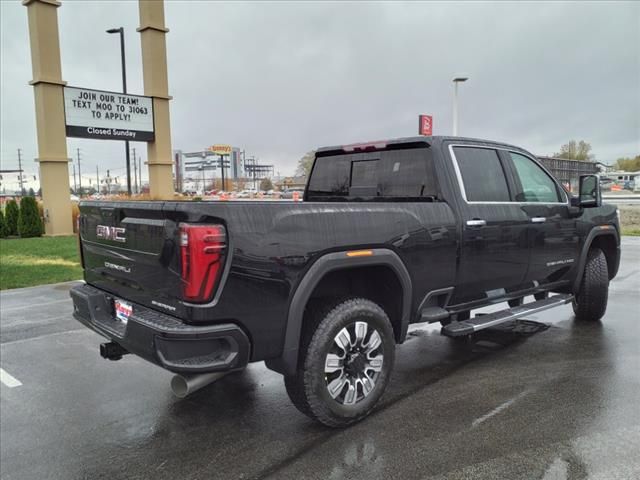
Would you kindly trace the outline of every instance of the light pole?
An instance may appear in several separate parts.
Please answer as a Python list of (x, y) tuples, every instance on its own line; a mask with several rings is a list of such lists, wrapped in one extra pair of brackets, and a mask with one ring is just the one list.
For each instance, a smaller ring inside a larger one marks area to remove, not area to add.
[[(120, 37), (121, 55), (122, 80), (123, 84), (123, 93), (126, 94), (127, 92), (126, 71), (125, 52), (124, 28), (122, 27), (105, 30), (109, 34), (114, 34), (119, 33)], [(130, 154), (129, 149), (129, 141), (125, 141), (126, 162), (127, 180), (127, 187), (128, 195), (132, 196), (131, 179)]]
[(456, 77), (453, 79), (454, 87), (453, 110), (453, 136), (458, 136), (458, 84), (467, 81), (469, 77)]

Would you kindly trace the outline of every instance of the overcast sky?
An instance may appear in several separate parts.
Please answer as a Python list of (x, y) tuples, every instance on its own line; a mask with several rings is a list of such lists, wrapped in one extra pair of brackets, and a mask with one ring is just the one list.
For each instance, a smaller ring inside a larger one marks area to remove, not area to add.
[[(319, 146), (415, 135), (420, 112), (434, 115), (434, 134), (451, 134), (452, 78), (460, 73), (471, 77), (460, 89), (460, 134), (515, 143), (537, 154), (551, 154), (570, 138), (589, 141), (598, 160), (608, 163), (619, 157), (640, 154), (640, 2), (444, 3), (291, 2), (229, 3), (206, 1), (166, 1), (167, 39), (173, 149), (195, 151), (214, 143), (231, 143), (289, 175), (304, 152)], [(121, 87), (118, 36), (105, 34), (105, 29), (122, 25), (126, 30), (129, 93), (143, 94), (137, 1), (89, 2), (63, 0), (59, 15), (63, 79), (73, 86), (118, 91)], [(1, 146), (3, 169), (17, 166), (17, 148), (23, 148), (27, 171), (37, 171), (33, 158), (37, 156), (34, 110), (26, 8), (17, 1), (0, 1), (1, 41)], [(123, 142), (67, 139), (70, 157), (80, 148), (85, 172), (94, 174), (96, 165), (124, 174)], [(137, 150), (146, 159), (145, 144), (132, 144)]]

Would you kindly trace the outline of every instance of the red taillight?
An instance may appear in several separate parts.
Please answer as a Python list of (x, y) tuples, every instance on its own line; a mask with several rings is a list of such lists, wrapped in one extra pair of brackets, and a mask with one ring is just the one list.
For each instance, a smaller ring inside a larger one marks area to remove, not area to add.
[(192, 302), (206, 302), (211, 298), (222, 270), (224, 253), (226, 246), (226, 228), (221, 225), (202, 225), (180, 224), (180, 235), (181, 271), (183, 286), (183, 299)]

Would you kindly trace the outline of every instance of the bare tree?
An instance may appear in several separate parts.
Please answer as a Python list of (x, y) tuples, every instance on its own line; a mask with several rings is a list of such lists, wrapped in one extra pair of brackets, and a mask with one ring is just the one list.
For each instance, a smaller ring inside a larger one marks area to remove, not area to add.
[(556, 158), (569, 159), (585, 161), (593, 160), (596, 157), (590, 153), (592, 148), (590, 143), (581, 140), (577, 143), (576, 140), (570, 140), (569, 142), (561, 146), (560, 150), (561, 151), (552, 155)]

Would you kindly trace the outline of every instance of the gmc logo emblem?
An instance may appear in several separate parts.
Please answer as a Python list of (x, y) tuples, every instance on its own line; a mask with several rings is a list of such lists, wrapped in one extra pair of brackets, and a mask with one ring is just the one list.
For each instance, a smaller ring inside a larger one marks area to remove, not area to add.
[(115, 241), (119, 242), (124, 243), (126, 240), (124, 236), (125, 232), (125, 228), (100, 225), (97, 225), (96, 230), (96, 236), (103, 239)]

